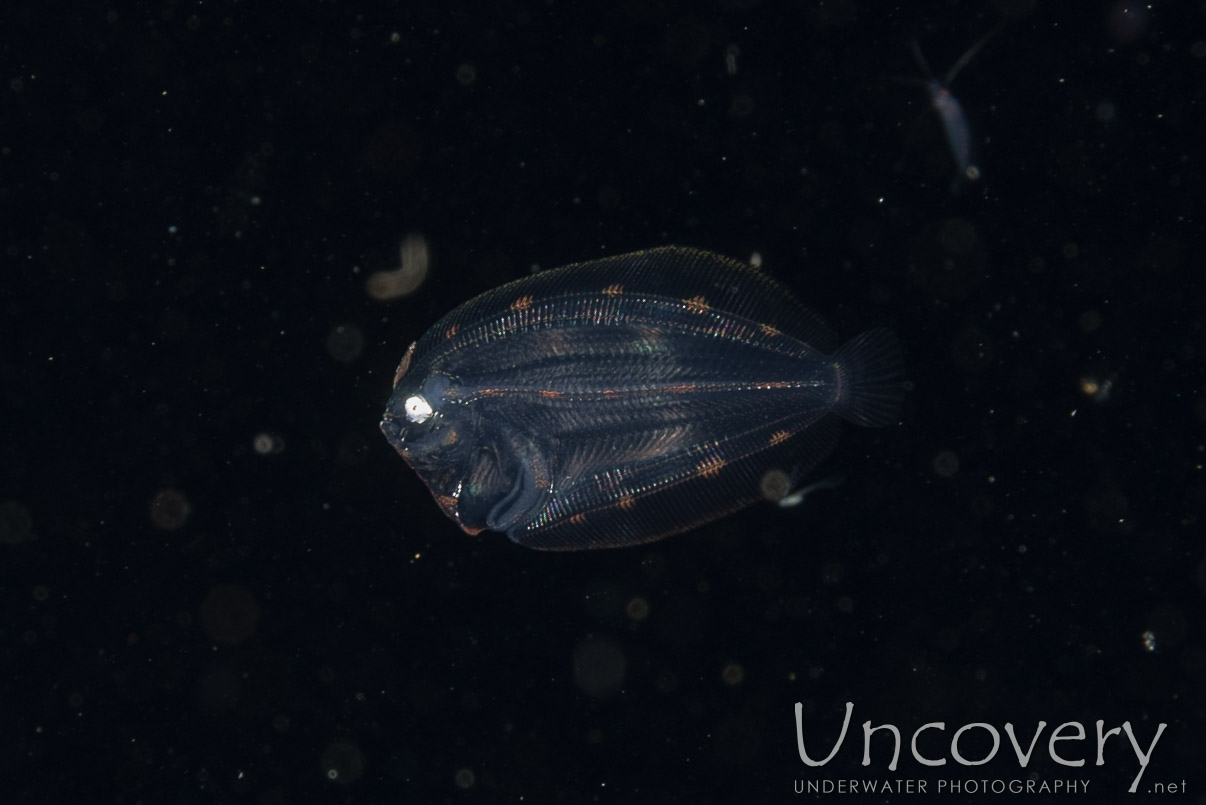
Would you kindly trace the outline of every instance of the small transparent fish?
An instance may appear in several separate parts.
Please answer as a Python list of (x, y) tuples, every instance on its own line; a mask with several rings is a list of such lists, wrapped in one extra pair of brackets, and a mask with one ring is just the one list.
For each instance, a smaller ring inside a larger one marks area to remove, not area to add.
[(443, 511), (466, 532), (498, 531), (524, 546), (552, 551), (631, 546), (686, 531), (735, 511), (762, 497), (763, 478), (773, 468), (794, 467), (804, 474), (822, 460), (837, 442), (840, 418), (867, 427), (893, 424), (904, 392), (901, 348), (895, 335), (884, 329), (870, 330), (840, 345), (830, 328), (769, 276), (736, 261), (690, 248), (666, 247), (563, 267), (520, 279), (481, 295), (450, 312), (408, 349), (398, 368), (380, 430), (421, 478)]

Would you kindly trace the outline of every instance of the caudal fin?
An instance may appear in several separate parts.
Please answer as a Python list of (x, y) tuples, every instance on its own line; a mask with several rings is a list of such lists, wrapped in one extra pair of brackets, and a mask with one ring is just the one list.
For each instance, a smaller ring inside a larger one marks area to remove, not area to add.
[(881, 328), (863, 333), (843, 345), (834, 356), (839, 376), (838, 393), (832, 410), (845, 419), (863, 426), (885, 426), (895, 423), (905, 391), (903, 352), (899, 340), (892, 331)]

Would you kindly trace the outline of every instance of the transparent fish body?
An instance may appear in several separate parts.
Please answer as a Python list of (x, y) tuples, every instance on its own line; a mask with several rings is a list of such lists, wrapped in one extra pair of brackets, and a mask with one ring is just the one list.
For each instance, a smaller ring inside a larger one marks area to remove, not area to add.
[(542, 549), (574, 550), (639, 544), (688, 530), (746, 506), (761, 497), (760, 483), (768, 468), (810, 469), (823, 459), (837, 441), (839, 417), (867, 427), (893, 423), (903, 393), (901, 351), (895, 335), (884, 329), (869, 331), (840, 346), (829, 327), (768, 276), (736, 261), (693, 249), (668, 247), (572, 265), (523, 278), (488, 292), (451, 311), (410, 348), (399, 367), (381, 427), (388, 440), (421, 477), (445, 513), (468, 532), (499, 530), (521, 545)]

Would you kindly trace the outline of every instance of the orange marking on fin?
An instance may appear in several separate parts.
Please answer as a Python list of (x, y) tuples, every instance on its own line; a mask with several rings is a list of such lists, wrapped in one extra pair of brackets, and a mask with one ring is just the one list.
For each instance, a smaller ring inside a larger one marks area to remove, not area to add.
[(693, 384), (676, 384), (665, 388), (666, 393), (689, 393), (698, 389), (697, 385)]
[(586, 516), (583, 512), (578, 512), (571, 516), (567, 519), (567, 523), (573, 525), (577, 525), (582, 523), (586, 521)]
[(410, 368), (417, 342), (412, 342), (396, 370), (392, 386), (396, 387), (400, 381)]
[(444, 336), (445, 339), (450, 339), (455, 336), (459, 328), (459, 323), (454, 323), (445, 331)]
[(791, 434), (788, 430), (779, 430), (772, 434), (769, 440), (769, 445), (773, 446), (780, 444), (790, 438)]
[(620, 509), (629, 510), (635, 506), (635, 499), (630, 495), (623, 495), (617, 500), (617, 504)]
[(563, 395), (562, 391), (553, 390), (542, 390), (538, 390), (538, 394), (542, 397), (550, 399), (560, 399)]
[(518, 298), (509, 305), (512, 310), (521, 311), (528, 309), (532, 305), (533, 297), (529, 295)]
[(688, 299), (684, 299), (683, 301), (689, 311), (696, 313), (703, 313), (710, 309), (705, 296), (699, 295)]
[(705, 477), (709, 477), (717, 475), (726, 463), (722, 458), (717, 457), (706, 460), (697, 465), (697, 470), (698, 474)]
[(613, 284), (606, 287), (602, 290), (602, 294), (609, 296), (616, 296), (622, 294), (623, 290), (623, 286), (620, 284)]
[(762, 324), (759, 326), (762, 333), (769, 336), (775, 336), (780, 334), (779, 330), (773, 326), (768, 324)]

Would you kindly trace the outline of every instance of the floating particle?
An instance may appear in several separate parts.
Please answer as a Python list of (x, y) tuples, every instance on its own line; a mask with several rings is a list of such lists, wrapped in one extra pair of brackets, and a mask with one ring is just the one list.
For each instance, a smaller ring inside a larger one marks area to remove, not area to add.
[(262, 432), (255, 435), (253, 442), (253, 449), (260, 455), (267, 455), (279, 453), (283, 451), (285, 447), (285, 440), (279, 435), (267, 432)]
[(328, 354), (335, 360), (342, 363), (350, 363), (360, 356), (364, 346), (365, 340), (362, 330), (354, 325), (348, 324), (335, 327), (328, 336), (327, 345)]
[(349, 741), (342, 740), (331, 743), (324, 751), (321, 760), (321, 767), (326, 778), (332, 782), (349, 783), (356, 781), (363, 775), (365, 767), (365, 756), (358, 746)]
[(169, 488), (160, 491), (152, 498), (149, 508), (151, 520), (156, 526), (165, 530), (175, 530), (183, 526), (191, 513), (191, 505), (184, 493), (176, 489)]
[(959, 472), (960, 462), (958, 456), (955, 452), (947, 450), (938, 453), (933, 460), (933, 467), (936, 474), (944, 478), (950, 478)]
[(368, 279), (366, 285), (369, 295), (373, 298), (382, 301), (404, 297), (413, 293), (422, 285), (428, 275), (429, 265), (429, 250), (425, 239), (421, 234), (413, 233), (404, 237), (400, 245), (399, 265), (395, 268), (374, 272)]

